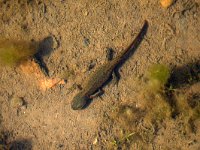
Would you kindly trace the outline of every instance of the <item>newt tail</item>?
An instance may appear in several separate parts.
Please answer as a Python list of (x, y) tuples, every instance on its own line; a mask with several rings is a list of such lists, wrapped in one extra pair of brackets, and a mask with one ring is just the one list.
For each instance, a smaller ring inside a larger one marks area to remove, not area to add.
[(110, 77), (116, 67), (124, 62), (128, 57), (131, 54), (136, 50), (140, 43), (146, 33), (148, 27), (148, 23), (145, 19), (145, 21), (142, 28), (136, 37), (130, 45), (130, 46), (121, 52), (120, 52), (118, 56), (112, 60), (102, 65), (95, 70), (88, 78), (88, 80), (86, 80), (82, 87), (82, 89), (73, 99), (71, 105), (72, 109), (76, 110), (81, 109), (83, 109), (92, 98), (90, 97), (94, 94), (107, 82)]

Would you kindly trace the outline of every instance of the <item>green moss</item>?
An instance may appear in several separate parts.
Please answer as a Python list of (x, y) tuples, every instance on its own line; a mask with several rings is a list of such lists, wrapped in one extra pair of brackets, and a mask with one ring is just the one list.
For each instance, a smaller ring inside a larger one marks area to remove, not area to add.
[(172, 113), (172, 108), (168, 102), (167, 101), (165, 96), (159, 93), (157, 93), (150, 95), (150, 92), (146, 95), (146, 102), (145, 106), (147, 114), (145, 115), (144, 120), (146, 123), (151, 124), (159, 123), (166, 119), (166, 118), (170, 118)]
[(136, 141), (138, 144), (138, 141), (141, 141), (141, 137), (138, 133), (132, 132), (130, 134), (130, 132), (126, 134), (123, 134), (119, 139), (119, 137), (115, 139), (109, 144), (112, 144), (108, 146), (110, 150), (111, 149), (130, 149), (131, 145), (133, 145)]
[[(177, 113), (179, 114), (179, 118), (183, 121), (185, 128), (186, 131), (189, 132), (195, 132), (195, 128), (196, 128), (194, 124), (195, 121), (199, 119), (200, 119), (200, 108), (199, 101), (197, 102), (195, 106), (191, 107), (188, 101), (188, 97), (187, 97), (183, 94), (176, 94), (175, 101), (176, 101), (176, 105)], [(194, 99), (189, 99), (190, 101)]]
[(168, 67), (164, 65), (160, 64), (155, 64), (151, 66), (148, 70), (146, 74), (146, 75), (148, 79), (148, 83), (149, 87), (151, 90), (156, 92), (163, 89), (168, 80), (170, 76), (170, 71)]
[(164, 83), (165, 85), (170, 75), (170, 72), (168, 67), (164, 65), (160, 64), (155, 64), (153, 65), (152, 65), (148, 71), (148, 76), (149, 80), (157, 80), (162, 84), (164, 85)]
[(139, 121), (142, 117), (143, 113), (133, 105), (129, 105), (123, 104), (125, 105), (121, 105), (114, 109), (110, 115), (109, 114), (109, 119), (111, 119), (113, 124), (115, 122), (117, 125), (117, 132), (113, 134), (112, 140), (109, 140), (107, 147), (109, 149), (131, 149), (130, 147), (136, 143), (140, 143), (142, 141), (142, 137), (141, 136), (137, 131), (137, 125)]
[(170, 76), (170, 71), (168, 67), (164, 65), (160, 64), (155, 64), (151, 66), (150, 67), (146, 72), (146, 76), (148, 80), (147, 84), (144, 85), (144, 90), (140, 92), (143, 95), (145, 103), (146, 112), (148, 112), (145, 117), (144, 120), (145, 121), (148, 123), (152, 124), (162, 122), (165, 118), (169, 118), (171, 116), (172, 112), (172, 108), (169, 103), (164, 91), (165, 87), (165, 85), (167, 82)]
[[(135, 105), (131, 104), (127, 105), (121, 105), (112, 113), (116, 114), (111, 117), (113, 121), (118, 128), (117, 133), (113, 135), (114, 139), (111, 143), (111, 149), (131, 149), (133, 145), (138, 145), (142, 149), (148, 149), (148, 143), (152, 143), (155, 138), (158, 128), (168, 121), (172, 119), (172, 115), (177, 115), (176, 120), (181, 123), (180, 128), (183, 128), (184, 133), (191, 132), (195, 132), (196, 127), (194, 122), (198, 119), (200, 119), (200, 104), (199, 97), (190, 95), (191, 99), (190, 100), (185, 92), (185, 90), (181, 92), (181, 89), (173, 89), (173, 87), (166, 88), (166, 85), (170, 76), (170, 71), (168, 67), (164, 65), (159, 64), (155, 64), (148, 69), (146, 73), (147, 82), (142, 82), (142, 81), (138, 84), (139, 90), (138, 97), (139, 105)], [(130, 86), (130, 89), (135, 88), (135, 87)], [(132, 81), (128, 83), (133, 84)], [(147, 147), (144, 146), (147, 145)]]
[[(114, 111), (112, 118), (120, 127), (124, 131), (122, 135), (119, 133), (114, 137), (116, 137), (112, 145), (118, 148), (125, 149), (130, 148), (135, 144), (142, 147), (147, 143), (153, 140), (155, 136), (155, 130), (156, 126), (163, 122), (166, 118), (167, 119), (171, 118), (172, 112), (173, 109), (169, 103), (164, 90), (165, 85), (167, 82), (170, 75), (169, 69), (165, 65), (155, 64), (149, 68), (146, 74), (148, 81), (147, 83), (141, 83), (140, 86), (141, 86), (139, 95), (139, 99), (144, 102), (144, 106), (140, 108), (136, 107), (133, 105), (120, 105), (116, 111)], [(145, 128), (138, 126), (138, 123), (142, 121)]]
[(28, 58), (29, 57), (34, 55), (37, 51), (37, 46), (27, 42), (21, 41), (16, 41), (0, 40), (0, 64), (3, 65), (13, 66), (16, 65), (22, 61)]

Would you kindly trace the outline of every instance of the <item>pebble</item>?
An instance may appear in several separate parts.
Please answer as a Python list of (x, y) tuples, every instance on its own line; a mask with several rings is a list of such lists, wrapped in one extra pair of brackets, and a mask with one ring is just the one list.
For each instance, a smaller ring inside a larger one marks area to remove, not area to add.
[(98, 138), (96, 136), (93, 142), (93, 145), (96, 145), (98, 141)]
[(60, 47), (60, 38), (55, 36), (56, 35), (53, 35), (51, 36), (53, 41), (52, 46), (53, 49), (56, 49)]
[(161, 5), (163, 8), (167, 8), (171, 6), (173, 4), (174, 0), (160, 0)]
[(96, 64), (94, 63), (96, 62), (91, 61), (88, 66), (88, 69), (89, 71), (94, 68)]
[(89, 12), (87, 11), (83, 11), (83, 15), (86, 16), (88, 16)]
[(91, 41), (87, 38), (85, 36), (83, 41), (85, 46), (89, 46), (90, 42)]
[(11, 107), (16, 108), (22, 107), (24, 105), (24, 101), (22, 97), (13, 97), (10, 102)]

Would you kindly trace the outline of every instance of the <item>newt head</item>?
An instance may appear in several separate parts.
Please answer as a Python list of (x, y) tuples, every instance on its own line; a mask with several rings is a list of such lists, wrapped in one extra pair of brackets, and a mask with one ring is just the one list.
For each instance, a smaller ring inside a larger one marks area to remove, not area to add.
[(71, 104), (71, 108), (74, 110), (79, 110), (83, 108), (86, 104), (89, 99), (88, 97), (83, 95), (82, 93), (78, 93), (73, 99)]

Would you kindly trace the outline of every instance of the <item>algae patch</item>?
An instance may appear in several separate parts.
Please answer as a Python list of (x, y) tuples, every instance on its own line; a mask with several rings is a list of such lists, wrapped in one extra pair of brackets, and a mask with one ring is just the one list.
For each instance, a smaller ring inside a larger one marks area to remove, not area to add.
[(161, 93), (170, 76), (170, 69), (166, 66), (162, 64), (155, 64), (153, 65), (152, 65), (146, 73), (146, 78), (147, 76), (149, 89), (152, 93), (154, 91), (156, 92), (161, 91)]
[[(196, 129), (195, 121), (200, 119), (200, 105), (199, 92), (197, 91), (195, 97), (190, 95), (194, 95), (194, 91), (187, 95), (185, 91), (180, 88), (176, 88), (172, 86), (170, 78), (172, 74), (170, 69), (166, 65), (160, 64), (156, 64), (149, 67), (142, 79), (137, 79), (137, 87), (131, 86), (127, 86), (130, 88), (129, 91), (136, 90), (134, 99), (129, 96), (133, 96), (133, 93), (129, 92), (131, 94), (125, 98), (133, 100), (130, 103), (126, 102), (122, 103), (116, 107), (113, 111), (108, 114), (110, 120), (113, 127), (113, 132), (110, 139), (107, 143), (109, 149), (146, 149), (152, 144), (158, 133), (159, 129), (164, 128), (168, 124), (168, 120), (176, 123), (179, 122), (182, 124), (177, 127), (182, 129), (181, 130), (182, 133), (194, 133)], [(187, 86), (191, 87), (192, 85)], [(185, 90), (187, 91), (187, 87)]]
[(35, 44), (23, 41), (5, 40), (0, 40), (0, 64), (2, 65), (13, 66), (18, 64), (22, 61), (37, 53), (37, 49)]

